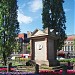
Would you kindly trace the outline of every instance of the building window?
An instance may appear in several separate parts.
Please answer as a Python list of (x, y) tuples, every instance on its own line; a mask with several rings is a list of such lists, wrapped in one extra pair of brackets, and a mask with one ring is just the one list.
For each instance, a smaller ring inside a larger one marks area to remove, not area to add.
[(67, 43), (70, 44), (70, 42)]
[(68, 46), (68, 51), (70, 51), (70, 46)]
[(73, 46), (71, 46), (71, 51), (73, 51)]
[(65, 51), (67, 51), (67, 46), (65, 46)]
[(73, 42), (70, 43), (73, 44)]

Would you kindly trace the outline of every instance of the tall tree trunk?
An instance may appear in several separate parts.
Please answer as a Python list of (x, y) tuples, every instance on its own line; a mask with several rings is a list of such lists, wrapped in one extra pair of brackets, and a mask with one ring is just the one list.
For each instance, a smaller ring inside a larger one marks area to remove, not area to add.
[(6, 63), (7, 61), (5, 52), (3, 52), (3, 60), (5, 67), (6, 65)]

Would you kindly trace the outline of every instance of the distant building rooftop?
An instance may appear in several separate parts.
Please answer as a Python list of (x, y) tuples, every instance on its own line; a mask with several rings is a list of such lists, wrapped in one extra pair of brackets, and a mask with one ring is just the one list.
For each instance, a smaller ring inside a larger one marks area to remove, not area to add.
[(22, 38), (24, 40), (26, 37), (27, 39), (27, 34), (23, 33), (19, 34), (18, 33), (18, 38)]
[(69, 35), (66, 40), (67, 41), (73, 41), (75, 39), (75, 35)]

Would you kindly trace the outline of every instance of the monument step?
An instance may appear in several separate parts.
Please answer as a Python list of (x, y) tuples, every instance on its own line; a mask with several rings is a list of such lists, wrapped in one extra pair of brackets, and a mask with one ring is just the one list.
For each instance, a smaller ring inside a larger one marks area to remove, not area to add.
[(20, 67), (17, 67), (16, 70), (17, 71), (29, 72), (30, 71), (34, 72), (35, 71), (35, 67), (31, 67), (33, 66), (29, 67), (31, 66), (22, 67), (24, 66)]

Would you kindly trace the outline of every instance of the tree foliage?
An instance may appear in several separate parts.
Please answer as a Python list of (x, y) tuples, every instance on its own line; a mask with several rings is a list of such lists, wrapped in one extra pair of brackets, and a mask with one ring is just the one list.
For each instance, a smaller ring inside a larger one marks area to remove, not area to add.
[(27, 47), (27, 53), (30, 54), (30, 42)]
[(17, 0), (0, 0), (0, 52), (3, 56), (4, 63), (6, 66), (6, 59), (12, 52), (14, 48), (16, 43), (15, 42), (15, 38), (19, 32), (19, 24), (17, 18), (17, 8), (18, 10), (17, 4)]
[(58, 42), (57, 46), (58, 44), (57, 48), (59, 51), (64, 43), (65, 38), (66, 40), (66, 33), (65, 32), (66, 28), (65, 24), (66, 22), (65, 13), (63, 7), (64, 0), (42, 0), (43, 5), (42, 16), (43, 27), (44, 29), (48, 27), (50, 29), (54, 29), (55, 34), (57, 32), (58, 32), (59, 38), (57, 41), (58, 41), (57, 44)]

